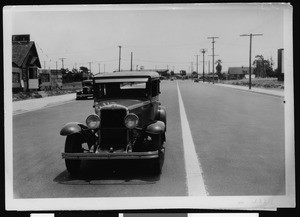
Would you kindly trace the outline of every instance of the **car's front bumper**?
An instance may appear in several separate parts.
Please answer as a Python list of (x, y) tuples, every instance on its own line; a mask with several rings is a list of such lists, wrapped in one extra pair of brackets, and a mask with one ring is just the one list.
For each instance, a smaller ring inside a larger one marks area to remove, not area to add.
[(78, 94), (77, 93), (76, 98), (88, 98), (93, 97), (93, 94)]
[(107, 152), (95, 153), (62, 153), (62, 157), (63, 159), (82, 160), (118, 160), (145, 159), (152, 159), (160, 157), (158, 151), (150, 151), (148, 152), (117, 152), (111, 153)]

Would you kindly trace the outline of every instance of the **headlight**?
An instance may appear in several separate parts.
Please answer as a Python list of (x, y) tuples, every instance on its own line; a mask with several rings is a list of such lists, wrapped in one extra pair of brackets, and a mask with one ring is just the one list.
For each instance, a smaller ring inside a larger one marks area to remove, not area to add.
[(98, 115), (94, 114), (90, 115), (89, 115), (86, 120), (86, 125), (87, 123), (88, 128), (93, 130), (99, 128), (100, 124), (100, 117)]
[(130, 129), (132, 129), (136, 127), (138, 125), (139, 119), (137, 115), (131, 113), (127, 115), (124, 119), (125, 126)]

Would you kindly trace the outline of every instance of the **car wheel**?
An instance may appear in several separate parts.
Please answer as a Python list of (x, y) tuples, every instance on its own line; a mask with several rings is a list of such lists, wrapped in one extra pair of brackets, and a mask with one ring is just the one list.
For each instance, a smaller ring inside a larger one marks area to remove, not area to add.
[[(82, 138), (80, 134), (73, 134), (68, 136), (67, 136), (65, 144), (65, 153), (81, 153), (83, 152), (82, 145)], [(80, 170), (81, 160), (75, 160), (65, 159), (65, 162), (67, 170), (71, 175), (75, 175), (78, 174), (79, 170)]]
[(152, 144), (155, 150), (158, 150), (158, 153), (159, 157), (155, 159), (153, 159), (153, 167), (152, 169), (153, 173), (158, 175), (161, 174), (162, 170), (163, 163), (164, 161), (164, 157), (165, 151), (162, 144), (163, 144), (162, 138), (162, 134), (152, 135)]

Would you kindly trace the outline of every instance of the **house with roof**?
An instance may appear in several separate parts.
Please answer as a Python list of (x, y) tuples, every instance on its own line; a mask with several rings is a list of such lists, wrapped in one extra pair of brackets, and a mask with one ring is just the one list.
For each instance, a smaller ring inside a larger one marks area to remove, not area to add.
[(37, 69), (42, 67), (41, 66), (40, 62), (34, 41), (30, 41), (30, 35), (13, 35), (12, 38), (12, 87), (14, 92), (23, 91), (27, 91), (37, 89), (39, 88), (38, 72)]
[[(249, 67), (229, 67), (228, 70), (228, 75), (227, 75), (229, 80), (234, 79), (241, 79), (249, 77)], [(253, 72), (254, 72), (252, 67), (251, 69), (252, 77), (254, 76)]]

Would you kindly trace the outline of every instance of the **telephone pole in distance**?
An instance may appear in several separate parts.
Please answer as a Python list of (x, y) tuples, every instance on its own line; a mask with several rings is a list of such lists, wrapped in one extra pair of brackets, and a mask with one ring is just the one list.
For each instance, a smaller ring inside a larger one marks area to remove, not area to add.
[(62, 62), (62, 69), (64, 69), (64, 59), (67, 59), (65, 58), (59, 58)]
[(206, 51), (207, 50), (203, 49), (201, 51), (203, 55), (203, 84), (204, 82), (204, 78), (205, 64), (205, 60), (204, 55)]
[(91, 63), (93, 62), (88, 62), (89, 64), (90, 73), (88, 75), (88, 79), (90, 79), (90, 74), (92, 73), (91, 68)]
[(133, 69), (133, 52), (131, 52), (131, 66), (130, 71), (134, 70)]
[(264, 34), (254, 34), (250, 33), (252, 34), (244, 34), (240, 35), (241, 37), (245, 36), (249, 36), (250, 38), (250, 42), (249, 57), (249, 89), (251, 89), (251, 63), (252, 47), (252, 37), (255, 36), (261, 36)]
[(196, 57), (196, 66), (197, 76), (199, 74), (198, 71), (198, 57), (201, 55), (195, 55)]
[(213, 64), (213, 85), (214, 83), (214, 55), (215, 57), (214, 52), (214, 47), (215, 39), (220, 38), (218, 37), (212, 36), (214, 37), (208, 37), (208, 39), (212, 39), (212, 56), (213, 60), (211, 61), (213, 61), (212, 66)]
[(119, 73), (121, 70), (121, 50), (122, 46), (119, 45), (118, 48), (119, 46)]

